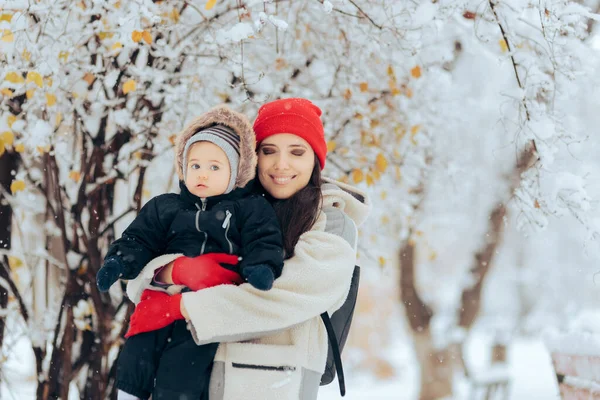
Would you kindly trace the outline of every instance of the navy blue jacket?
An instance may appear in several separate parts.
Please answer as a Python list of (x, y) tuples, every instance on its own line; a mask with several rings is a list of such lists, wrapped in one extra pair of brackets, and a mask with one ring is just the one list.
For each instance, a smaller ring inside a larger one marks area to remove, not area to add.
[(280, 276), (283, 266), (283, 243), (282, 234), (273, 208), (264, 197), (243, 188), (238, 188), (227, 194), (202, 199), (189, 192), (184, 183), (180, 182), (181, 194), (168, 193), (154, 197), (144, 205), (137, 216), (124, 232), (121, 238), (113, 242), (108, 251), (106, 258), (119, 255), (124, 265), (123, 279), (134, 279), (149, 261), (162, 254), (182, 253), (186, 256), (193, 257), (208, 253), (226, 253), (241, 256), (242, 260), (235, 269), (239, 273), (246, 266), (266, 265), (271, 268), (276, 278)]

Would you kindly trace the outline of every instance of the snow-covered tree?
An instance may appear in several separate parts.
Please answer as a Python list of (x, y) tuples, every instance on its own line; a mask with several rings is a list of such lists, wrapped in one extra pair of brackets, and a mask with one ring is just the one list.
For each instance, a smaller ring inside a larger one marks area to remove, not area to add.
[[(72, 381), (82, 399), (101, 399), (114, 392), (114, 363), (132, 306), (117, 286), (109, 295), (98, 292), (94, 279), (107, 247), (148, 197), (174, 189), (173, 136), (194, 116), (219, 103), (227, 103), (252, 117), (261, 103), (280, 97), (303, 96), (321, 106), (330, 151), (327, 174), (365, 187), (376, 201), (371, 223), (362, 233), (361, 263), (391, 267), (400, 248), (414, 249), (412, 289), (423, 301), (421, 318), (459, 312), (462, 294), (477, 286), (473, 319), (478, 315), (484, 273), (478, 270), (476, 255), (485, 247), (488, 218), (501, 202), (502, 212), (486, 265), (493, 262), (501, 239), (502, 224), (510, 224), (535, 237), (560, 217), (576, 219), (593, 249), (598, 238), (598, 212), (589, 185), (600, 171), (588, 148), (597, 104), (597, 55), (589, 38), (596, 16), (585, 7), (598, 7), (593, 1), (583, 5), (567, 1), (420, 1), (311, 0), (183, 1), (12, 0), (4, 3), (0, 12), (0, 179), (1, 183), (0, 232), (2, 255), (0, 305), (25, 322), (20, 329), (30, 339), (37, 364), (38, 398), (68, 397)], [(460, 325), (458, 317), (440, 332), (447, 335)], [(404, 261), (396, 284), (407, 278)], [(408, 315), (416, 336), (424, 327), (414, 323)], [(517, 163), (527, 154), (525, 169)]]

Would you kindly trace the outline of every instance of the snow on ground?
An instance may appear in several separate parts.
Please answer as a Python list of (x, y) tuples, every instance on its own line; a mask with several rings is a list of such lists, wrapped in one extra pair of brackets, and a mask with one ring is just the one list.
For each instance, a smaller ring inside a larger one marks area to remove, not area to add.
[[(549, 354), (543, 342), (539, 339), (516, 339), (509, 347), (507, 355), (509, 366), (508, 372), (511, 377), (510, 400), (560, 400), (558, 388), (555, 378)], [(400, 373), (396, 378), (386, 381), (376, 381), (369, 377), (357, 375), (349, 371), (347, 378), (347, 392), (345, 397), (340, 397), (337, 381), (320, 389), (318, 400), (366, 400), (412, 400), (417, 398), (415, 394), (418, 388), (418, 379), (414, 365), (396, 364)], [(475, 366), (473, 373), (481, 373), (480, 361), (484, 359), (481, 354), (468, 356)], [(400, 362), (407, 361), (410, 356), (393, 348), (394, 354), (390, 361)], [(454, 399), (469, 399), (468, 385), (461, 385), (460, 392)], [(478, 344), (482, 344), (485, 339), (473, 338), (471, 345), (481, 348)]]
[[(511, 377), (510, 400), (547, 400), (560, 399), (557, 385), (548, 351), (541, 339), (531, 338), (522, 338), (514, 341), (509, 347), (507, 356), (509, 364), (508, 372)], [(412, 400), (417, 398), (418, 382), (417, 370), (412, 350), (407, 342), (400, 341), (388, 350), (388, 361), (395, 365), (396, 377), (382, 381), (357, 369), (346, 367), (347, 393), (343, 400)], [(2, 366), (2, 381), (0, 385), (0, 400), (35, 400), (35, 388), (34, 359), (29, 341), (22, 335), (17, 336), (8, 337), (3, 350), (9, 356)], [(482, 365), (486, 364), (486, 356), (476, 349), (487, 348), (488, 338), (475, 336), (470, 340), (467, 358), (471, 365), (473, 373), (482, 373)], [(320, 389), (318, 400), (341, 400), (337, 380)], [(463, 383), (454, 399), (468, 399), (468, 386)], [(73, 400), (77, 398), (75, 391), (71, 391)]]

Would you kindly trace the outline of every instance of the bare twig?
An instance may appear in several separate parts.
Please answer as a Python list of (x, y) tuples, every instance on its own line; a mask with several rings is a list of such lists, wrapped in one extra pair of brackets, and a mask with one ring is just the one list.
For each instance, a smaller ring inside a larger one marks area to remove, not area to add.
[(361, 7), (356, 4), (355, 1), (351, 0), (349, 0), (350, 3), (354, 5), (362, 15), (368, 19), (371, 23), (373, 25), (382, 31), (383, 27), (375, 22), (367, 13), (363, 11)]

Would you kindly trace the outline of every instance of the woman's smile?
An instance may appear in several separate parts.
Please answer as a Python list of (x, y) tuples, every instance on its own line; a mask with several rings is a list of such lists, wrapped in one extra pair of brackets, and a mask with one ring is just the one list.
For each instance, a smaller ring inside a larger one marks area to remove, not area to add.
[(276, 176), (272, 175), (270, 176), (276, 185), (283, 185), (288, 184), (291, 180), (296, 178), (296, 175), (288, 176)]

